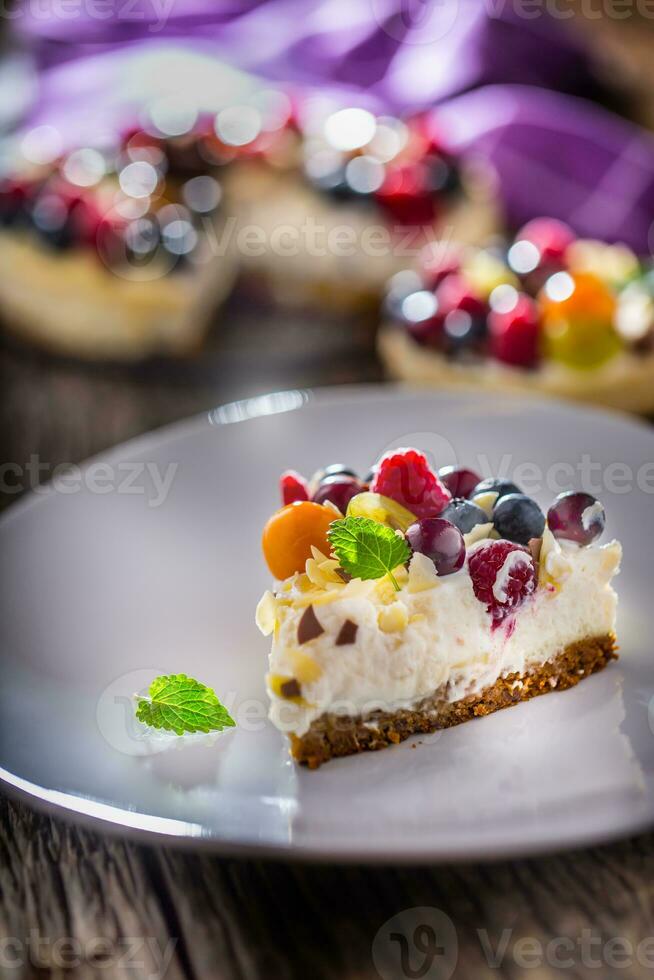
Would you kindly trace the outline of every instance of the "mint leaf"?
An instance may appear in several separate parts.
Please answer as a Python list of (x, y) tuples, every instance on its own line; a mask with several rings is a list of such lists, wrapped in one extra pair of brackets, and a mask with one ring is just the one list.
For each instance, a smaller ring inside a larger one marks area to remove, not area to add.
[(158, 676), (149, 686), (149, 697), (138, 697), (135, 716), (142, 722), (154, 728), (172, 731), (179, 735), (186, 733), (220, 731), (227, 727), (233, 727), (235, 723), (212, 689), (184, 674)]
[(369, 518), (357, 517), (348, 517), (331, 523), (327, 533), (332, 549), (342, 568), (353, 576), (366, 580), (380, 578), (387, 574), (398, 592), (400, 588), (392, 573), (393, 569), (403, 564), (410, 558), (411, 552), (404, 538), (399, 535), (391, 528)]

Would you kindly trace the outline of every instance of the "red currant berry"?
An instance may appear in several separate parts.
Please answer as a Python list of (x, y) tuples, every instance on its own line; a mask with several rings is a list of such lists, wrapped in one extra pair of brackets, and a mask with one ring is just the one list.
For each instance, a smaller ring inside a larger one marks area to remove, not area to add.
[(307, 481), (298, 473), (292, 470), (286, 470), (280, 477), (280, 488), (283, 506), (299, 501), (305, 501), (309, 500), (309, 490)]

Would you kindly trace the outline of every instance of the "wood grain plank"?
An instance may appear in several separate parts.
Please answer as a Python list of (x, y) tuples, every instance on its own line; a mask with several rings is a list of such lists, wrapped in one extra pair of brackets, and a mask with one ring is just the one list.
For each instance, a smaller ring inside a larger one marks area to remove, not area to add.
[[(654, 836), (646, 835), (609, 846), (535, 860), (448, 867), (390, 868), (340, 867), (226, 859), (166, 849), (154, 849), (95, 835), (0, 799), (0, 928), (4, 937), (41, 937), (36, 964), (29, 962), (10, 976), (32, 977), (35, 965), (58, 966), (56, 941), (68, 937), (83, 954), (81, 963), (65, 975), (102, 977), (230, 978), (378, 978), (372, 953), (376, 935), (387, 920), (406, 909), (437, 909), (451, 920), (458, 942), (456, 978), (559, 977), (565, 961), (568, 976), (646, 978), (654, 968)], [(158, 974), (169, 937), (175, 939), (172, 957), (163, 974)], [(98, 936), (107, 941), (104, 962), (94, 962)], [(606, 944), (631, 943), (631, 954)], [(612, 955), (624, 964), (613, 968)], [(649, 940), (639, 956), (636, 947)]]

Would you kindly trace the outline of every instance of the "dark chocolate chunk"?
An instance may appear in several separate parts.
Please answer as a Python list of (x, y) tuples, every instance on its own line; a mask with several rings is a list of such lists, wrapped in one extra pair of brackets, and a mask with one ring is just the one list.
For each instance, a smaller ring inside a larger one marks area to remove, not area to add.
[(346, 583), (352, 581), (353, 576), (342, 568), (337, 566), (334, 570), (337, 575)]
[(358, 630), (358, 625), (347, 618), (343, 624), (339, 632), (335, 642), (335, 646), (349, 645), (355, 642), (356, 637)]
[(301, 697), (301, 688), (299, 682), (294, 678), (291, 679), (280, 684), (280, 694), (285, 698)]
[(322, 634), (324, 630), (317, 618), (312, 605), (308, 605), (298, 624), (297, 633), (297, 638), (300, 645), (314, 639)]

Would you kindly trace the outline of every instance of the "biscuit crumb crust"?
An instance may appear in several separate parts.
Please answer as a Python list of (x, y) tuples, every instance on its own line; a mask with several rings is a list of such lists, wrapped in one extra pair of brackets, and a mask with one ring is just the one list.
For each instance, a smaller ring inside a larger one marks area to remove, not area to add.
[(425, 734), (460, 724), (473, 718), (483, 716), (540, 695), (573, 687), (582, 679), (603, 669), (612, 660), (617, 658), (616, 635), (610, 634), (576, 642), (568, 646), (554, 659), (525, 674), (513, 673), (499, 679), (479, 694), (471, 695), (455, 702), (447, 702), (442, 688), (425, 698), (412, 709), (402, 709), (392, 712), (374, 711), (364, 716), (344, 716), (326, 713), (315, 720), (302, 738), (291, 734), (291, 754), (296, 761), (314, 769), (333, 758), (382, 749), (417, 734)]

